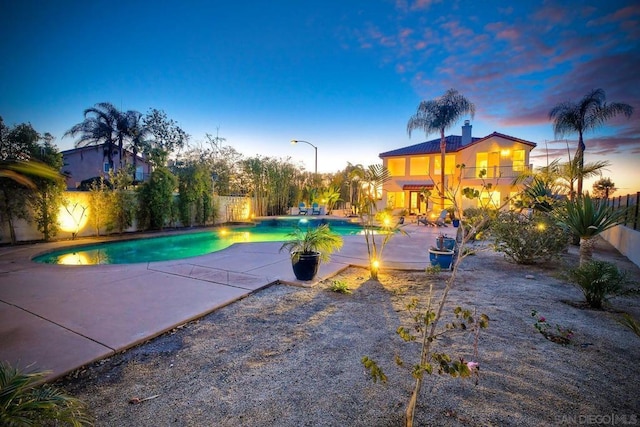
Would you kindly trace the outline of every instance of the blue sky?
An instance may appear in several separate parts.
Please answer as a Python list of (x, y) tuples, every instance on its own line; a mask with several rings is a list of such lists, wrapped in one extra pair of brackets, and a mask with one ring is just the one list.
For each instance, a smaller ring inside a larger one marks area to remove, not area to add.
[[(29, 121), (38, 132), (52, 132), (60, 149), (73, 148), (74, 139), (62, 138), (65, 131), (83, 119), (82, 110), (105, 100), (124, 110), (162, 109), (191, 135), (191, 143), (203, 142), (205, 133), (218, 134), (244, 155), (287, 157), (313, 171), (313, 149), (303, 144), (291, 146), (290, 139), (307, 140), (318, 147), (318, 170), (333, 173), (350, 163), (379, 164), (378, 153), (436, 138), (415, 132), (410, 140), (405, 125), (421, 100), (435, 98), (454, 87), (476, 104), (472, 135), (481, 137), (495, 131), (537, 142), (535, 165), (545, 164), (548, 147), (551, 158), (567, 155), (566, 142), (555, 142), (548, 112), (558, 101), (577, 100), (593, 88), (604, 88), (608, 100), (630, 103), (636, 110), (631, 119), (614, 120), (600, 131), (586, 135), (587, 161), (610, 160), (614, 165), (606, 172), (623, 192), (640, 191), (640, 175), (637, 171), (640, 150), (640, 4), (636, 1), (557, 1), (355, 0), (153, 1), (82, 1), (45, 2), (25, 0), (2, 5), (3, 24), (0, 29), (3, 57), (0, 69), (0, 114), (8, 126)], [(575, 151), (575, 137), (569, 137), (570, 152)], [(460, 122), (447, 133), (460, 134)]]

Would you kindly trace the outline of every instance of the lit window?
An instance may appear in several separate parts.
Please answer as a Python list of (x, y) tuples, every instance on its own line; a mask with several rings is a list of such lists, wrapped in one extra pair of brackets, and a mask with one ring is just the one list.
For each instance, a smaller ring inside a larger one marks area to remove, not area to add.
[(406, 162), (405, 158), (389, 158), (387, 162), (387, 168), (391, 176), (405, 176), (405, 166)]
[(521, 172), (525, 170), (525, 150), (514, 150), (512, 159), (513, 161), (513, 171), (517, 172)]
[[(455, 154), (449, 154), (445, 156), (445, 174), (455, 174), (456, 168), (456, 159)], [(434, 156), (434, 174), (438, 175), (441, 174), (441, 156)]]
[(414, 176), (429, 175), (429, 157), (410, 157), (410, 175)]
[(488, 167), (488, 153), (484, 152), (482, 153), (477, 153), (476, 156), (476, 171), (475, 175), (476, 177), (480, 177), (481, 173), (482, 170), (486, 171)]
[(388, 192), (387, 195), (387, 206), (391, 208), (405, 208), (405, 193), (401, 191), (402, 192)]

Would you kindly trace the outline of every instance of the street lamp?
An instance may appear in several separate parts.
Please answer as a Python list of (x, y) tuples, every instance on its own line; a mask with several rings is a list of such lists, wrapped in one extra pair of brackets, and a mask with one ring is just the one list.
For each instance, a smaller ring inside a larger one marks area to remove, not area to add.
[(295, 140), (291, 140), (291, 144), (295, 145), (296, 144), (300, 142), (305, 143), (313, 147), (315, 151), (315, 174), (317, 177), (317, 146), (314, 145), (307, 141), (301, 140), (297, 140), (293, 139)]

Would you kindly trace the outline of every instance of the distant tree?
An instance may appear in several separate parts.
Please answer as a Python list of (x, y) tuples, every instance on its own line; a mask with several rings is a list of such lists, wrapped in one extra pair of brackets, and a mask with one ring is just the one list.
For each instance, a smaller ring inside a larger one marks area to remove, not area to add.
[(133, 178), (134, 184), (137, 180), (136, 174), (137, 172), (137, 168), (138, 154), (147, 152), (149, 143), (148, 138), (151, 134), (150, 130), (146, 125), (144, 121), (144, 117), (139, 111), (128, 111), (127, 115), (129, 122), (129, 128), (130, 144), (129, 148), (131, 149), (133, 156)]
[(192, 162), (180, 167), (177, 172), (178, 178), (178, 188), (179, 194), (178, 201), (179, 217), (183, 226), (189, 226), (193, 225), (194, 221), (199, 225), (206, 225), (206, 222), (211, 218), (213, 211), (213, 193), (211, 172), (206, 163), (198, 162)]
[(163, 229), (168, 222), (173, 218), (173, 193), (177, 186), (177, 179), (167, 167), (159, 166), (152, 172), (149, 180), (144, 182), (138, 189), (138, 196), (139, 208), (138, 215), (139, 223), (146, 228), (157, 229)]
[(71, 128), (63, 135), (73, 137), (80, 136), (76, 143), (76, 147), (92, 145), (106, 144), (106, 154), (110, 169), (114, 169), (113, 155), (113, 151), (118, 130), (118, 123), (121, 119), (121, 113), (110, 103), (106, 102), (102, 102), (93, 107), (84, 110), (84, 120)]
[[(17, 242), (15, 231), (15, 221), (21, 219), (29, 220), (28, 200), (32, 192), (36, 187), (35, 183), (30, 179), (23, 182), (13, 174), (6, 174), (0, 175), (0, 221), (8, 226), (12, 245)], [(4, 127), (4, 123), (0, 124), (0, 160), (4, 162), (7, 172), (16, 172), (9, 169), (10, 165), (22, 164), (23, 165), (31, 163), (31, 156), (37, 149), (40, 136), (30, 124), (21, 124), (8, 128)]]
[(90, 218), (93, 226), (96, 231), (96, 235), (100, 237), (100, 229), (108, 224), (110, 204), (109, 202), (110, 194), (110, 189), (103, 178), (100, 176), (98, 180), (94, 180), (89, 186), (89, 198), (88, 205), (90, 213)]
[(609, 177), (604, 177), (596, 181), (593, 185), (593, 197), (601, 199), (608, 199), (617, 189), (614, 182), (613, 183)]
[[(35, 223), (38, 229), (43, 235), (44, 240), (47, 241), (56, 235), (59, 229), (58, 219), (60, 207), (64, 201), (64, 192), (66, 185), (61, 175), (54, 179), (50, 179), (42, 177), (37, 177), (33, 178), (36, 188), (31, 194), (29, 198), (29, 202)], [(45, 133), (42, 145), (38, 144), (32, 148), (31, 158), (36, 159), (56, 170), (60, 170), (63, 165), (63, 160), (62, 155), (53, 143), (53, 137), (50, 133)]]
[[(578, 102), (567, 101), (560, 103), (553, 107), (549, 113), (549, 117), (553, 122), (553, 127), (556, 137), (561, 137), (569, 134), (578, 133), (578, 146), (575, 156), (579, 171), (584, 170), (584, 152), (586, 148), (584, 143), (583, 134), (588, 131), (594, 130), (615, 116), (622, 114), (629, 118), (633, 112), (633, 107), (627, 104), (621, 103), (605, 103), (606, 97), (604, 90), (600, 89), (594, 89), (586, 95)], [(583, 187), (583, 174), (579, 172), (577, 180), (577, 191), (578, 197), (582, 197)]]
[(475, 105), (462, 95), (456, 89), (449, 89), (444, 95), (433, 100), (423, 101), (419, 104), (416, 114), (411, 116), (407, 124), (407, 131), (410, 137), (413, 130), (419, 129), (424, 131), (426, 135), (439, 131), (441, 140), (440, 144), (441, 158), (441, 181), (440, 190), (441, 208), (444, 209), (445, 199), (445, 160), (446, 144), (445, 131), (452, 126), (465, 114), (469, 114), (472, 118), (475, 113)]
[(147, 153), (152, 163), (156, 166), (162, 166), (166, 165), (169, 155), (175, 151), (184, 148), (188, 142), (189, 136), (186, 132), (181, 129), (174, 120), (168, 118), (164, 111), (151, 108), (142, 121), (148, 129), (151, 137), (146, 145)]
[(109, 178), (113, 188), (107, 191), (109, 202), (109, 215), (106, 226), (108, 232), (115, 230), (119, 233), (122, 233), (133, 224), (133, 220), (135, 212), (136, 202), (135, 194), (130, 188), (133, 181), (130, 172), (125, 168), (121, 168), (114, 172), (110, 171)]

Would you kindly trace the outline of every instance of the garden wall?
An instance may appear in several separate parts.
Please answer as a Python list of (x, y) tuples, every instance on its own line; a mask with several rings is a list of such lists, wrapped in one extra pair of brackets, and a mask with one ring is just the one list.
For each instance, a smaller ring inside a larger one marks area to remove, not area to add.
[(621, 253), (627, 257), (631, 261), (635, 264), (640, 267), (640, 232), (623, 225), (618, 225), (601, 233), (602, 237), (611, 244)]
[[(75, 231), (78, 237), (88, 237), (98, 235), (91, 221), (91, 213), (88, 208), (89, 192), (68, 191), (63, 195), (68, 201), (67, 205), (62, 210), (59, 220), (61, 228), (53, 240), (64, 240), (71, 239)], [(246, 221), (251, 220), (253, 202), (251, 198), (242, 196), (215, 196), (217, 211), (215, 224)], [(23, 220), (16, 220), (14, 224), (17, 242), (36, 241), (42, 239), (42, 235), (37, 229), (36, 224)], [(5, 244), (11, 242), (9, 228), (4, 222), (0, 227), (0, 242)], [(133, 225), (126, 232), (137, 232), (137, 225), (135, 219)], [(100, 234), (107, 235), (105, 229), (101, 227)]]

